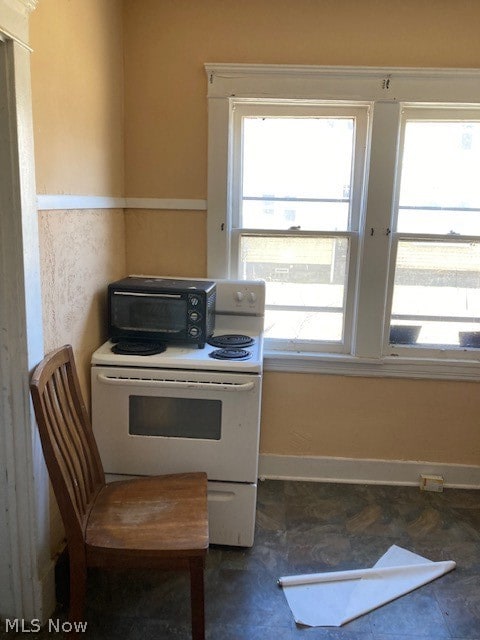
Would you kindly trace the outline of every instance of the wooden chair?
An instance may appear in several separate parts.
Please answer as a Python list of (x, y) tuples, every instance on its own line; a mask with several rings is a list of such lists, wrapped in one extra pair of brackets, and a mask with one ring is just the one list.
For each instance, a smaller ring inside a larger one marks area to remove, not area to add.
[(51, 353), (36, 368), (31, 381), (31, 392), (44, 455), (65, 528), (70, 562), (70, 622), (81, 621), (85, 609), (87, 567), (184, 569), (190, 572), (192, 640), (204, 640), (204, 563), (208, 547), (207, 480), (205, 473), (188, 473), (141, 478), (107, 484), (88, 415), (82, 397), (71, 346), (67, 345)]

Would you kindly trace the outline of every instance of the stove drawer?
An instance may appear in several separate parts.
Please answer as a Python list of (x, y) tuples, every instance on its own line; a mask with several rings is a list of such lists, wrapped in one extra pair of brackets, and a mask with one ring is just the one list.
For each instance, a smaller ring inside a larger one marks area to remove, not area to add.
[(211, 544), (248, 547), (252, 546), (254, 542), (255, 519), (257, 488), (256, 484), (225, 483), (219, 482), (208, 482), (209, 535)]

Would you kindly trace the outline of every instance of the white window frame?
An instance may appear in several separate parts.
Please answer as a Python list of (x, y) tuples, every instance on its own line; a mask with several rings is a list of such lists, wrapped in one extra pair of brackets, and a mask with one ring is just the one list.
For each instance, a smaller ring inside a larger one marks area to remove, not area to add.
[[(345, 306), (343, 317), (343, 342), (318, 341), (298, 341), (294, 339), (268, 340), (270, 350), (301, 351), (336, 353), (351, 353), (351, 341), (356, 293), (356, 273), (358, 269), (358, 251), (359, 231), (362, 225), (363, 213), (363, 203), (362, 198), (365, 175), (365, 156), (368, 145), (370, 103), (364, 103), (296, 101), (255, 101), (231, 98), (232, 128), (233, 139), (229, 183), (231, 189), (228, 206), (228, 217), (231, 223), (230, 242), (230, 275), (234, 278), (239, 278), (238, 269), (239, 264), (238, 249), (242, 236), (314, 237), (331, 237), (346, 238), (349, 243), (349, 252), (344, 296)], [(349, 229), (338, 231), (276, 230), (249, 229), (240, 225), (242, 174), (242, 158), (243, 118), (254, 117), (342, 117), (355, 119), (353, 170), (352, 179), (352, 198)]]
[(411, 355), (392, 349), (385, 350), (386, 343), (387, 291), (391, 274), (378, 269), (378, 264), (390, 264), (392, 218), (395, 207), (397, 172), (397, 157), (402, 107), (407, 104), (425, 105), (480, 106), (480, 71), (465, 69), (427, 69), (332, 67), (224, 64), (206, 64), (209, 110), (208, 155), (208, 277), (217, 278), (233, 277), (231, 270), (231, 235), (233, 230), (231, 217), (233, 105), (242, 100), (260, 101), (353, 102), (372, 105), (373, 116), (367, 182), (367, 200), (364, 223), (365, 232), (359, 241), (360, 262), (357, 294), (364, 304), (357, 309), (355, 320), (356, 331), (352, 336), (351, 354), (306, 352), (294, 353), (266, 350), (265, 367), (270, 370), (331, 373), (352, 375), (479, 380), (480, 376), (480, 354), (473, 353), (470, 361), (460, 358), (458, 350), (446, 351), (437, 359), (416, 352)]
[[(480, 243), (480, 236), (476, 235), (415, 233), (396, 231), (399, 206), (401, 172), (402, 168), (401, 157), (403, 153), (406, 125), (408, 121), (421, 122), (452, 122), (473, 121), (480, 122), (480, 104), (476, 107), (459, 105), (456, 109), (452, 109), (450, 105), (431, 105), (403, 104), (401, 111), (398, 150), (399, 158), (397, 169), (392, 224), (390, 262), (388, 271), (389, 275), (387, 301), (385, 317), (384, 346), (384, 353), (396, 356), (411, 356), (415, 354), (419, 357), (436, 359), (458, 357), (458, 347), (452, 349), (447, 345), (442, 345), (438, 347), (417, 345), (390, 345), (388, 339), (394, 287), (396, 257), (399, 243), (403, 241), (420, 241), (442, 243), (467, 243), (471, 242)], [(466, 360), (478, 360), (477, 350), (465, 350), (461, 356)]]

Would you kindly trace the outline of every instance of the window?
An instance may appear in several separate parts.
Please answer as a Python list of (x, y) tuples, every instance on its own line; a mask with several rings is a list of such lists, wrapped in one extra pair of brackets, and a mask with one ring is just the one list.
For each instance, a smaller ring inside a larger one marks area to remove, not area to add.
[(480, 358), (480, 180), (480, 97), (475, 72), (386, 70), (230, 66), (206, 65), (209, 82), (209, 182), (208, 207), (209, 277), (262, 278), (267, 282), (266, 339), (267, 364), (277, 368), (395, 375), (476, 377)]
[(478, 176), (480, 165), (480, 112), (461, 108), (456, 109), (406, 108), (402, 113), (396, 232), (393, 237), (392, 263), (391, 270), (393, 274), (390, 341), (394, 343), (446, 348), (464, 347), (480, 347), (480, 183)]
[(265, 280), (267, 284), (265, 335), (271, 348), (317, 351), (350, 351), (357, 253), (368, 117), (368, 106), (277, 104), (252, 104), (235, 101), (232, 124), (235, 138), (231, 198), (231, 276), (240, 278)]

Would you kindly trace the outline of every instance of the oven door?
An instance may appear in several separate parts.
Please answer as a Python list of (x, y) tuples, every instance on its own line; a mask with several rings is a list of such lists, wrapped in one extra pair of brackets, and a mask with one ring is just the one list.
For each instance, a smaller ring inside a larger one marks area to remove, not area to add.
[(106, 473), (149, 475), (193, 471), (206, 471), (210, 480), (245, 482), (256, 482), (258, 465), (261, 376), (252, 374), (237, 374), (216, 372), (162, 370), (93, 366), (92, 371), (92, 424)]

